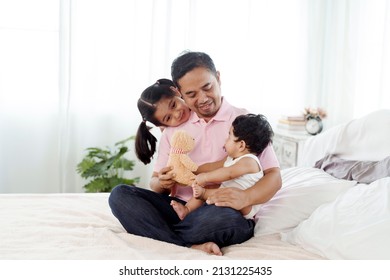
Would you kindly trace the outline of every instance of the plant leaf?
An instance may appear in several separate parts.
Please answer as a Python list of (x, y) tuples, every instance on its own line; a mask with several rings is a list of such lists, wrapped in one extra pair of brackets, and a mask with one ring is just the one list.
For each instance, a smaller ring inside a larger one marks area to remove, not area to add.
[(122, 145), (123, 145), (129, 141), (132, 140), (136, 139), (135, 138), (135, 136), (131, 136), (127, 138), (116, 143), (115, 142), (115, 146)]
[(111, 192), (114, 187), (121, 184), (133, 185), (135, 183), (139, 181), (139, 177), (132, 179), (128, 179), (122, 178), (115, 176), (111, 176), (113, 177), (105, 178), (97, 178), (93, 180), (84, 186), (87, 192), (91, 193), (96, 192)]
[(98, 162), (92, 166), (83, 173), (84, 176), (89, 177), (99, 177), (99, 176), (103, 177), (107, 177), (109, 176), (112, 169), (113, 164), (125, 153), (127, 152), (127, 147), (121, 147), (117, 154), (116, 154), (105, 160)]
[(96, 161), (94, 159), (87, 157), (85, 157), (77, 166), (76, 170), (81, 176), (81, 177), (85, 178), (89, 177), (84, 173), (96, 164)]
[(93, 147), (91, 148), (87, 148), (86, 151), (88, 151), (87, 157), (93, 158), (94, 157), (104, 160), (108, 158), (109, 157), (111, 152), (110, 151), (107, 147), (107, 149), (95, 148), (97, 147)]
[(134, 161), (129, 160), (125, 158), (120, 158), (114, 163), (114, 167), (119, 169), (128, 170), (133, 170), (134, 165), (135, 165)]
[(77, 166), (76, 171), (84, 178), (93, 178), (90, 182), (83, 186), (87, 192), (110, 192), (116, 185), (125, 184), (131, 185), (139, 182), (139, 177), (130, 179), (119, 177), (119, 170), (133, 170), (135, 162), (127, 159), (123, 156), (128, 152), (128, 148), (125, 143), (136, 138), (132, 136), (116, 143), (115, 146), (119, 146), (117, 151), (111, 151), (108, 147), (103, 149), (96, 147), (86, 148), (87, 154)]
[(107, 180), (106, 182), (105, 178), (96, 178), (84, 186), (84, 188), (87, 190), (85, 191), (91, 193), (96, 192), (105, 192), (107, 188)]

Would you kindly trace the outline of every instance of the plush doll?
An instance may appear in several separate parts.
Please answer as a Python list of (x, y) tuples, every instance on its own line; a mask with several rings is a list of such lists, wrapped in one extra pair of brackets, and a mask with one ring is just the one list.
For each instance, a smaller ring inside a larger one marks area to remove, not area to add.
[(176, 130), (172, 136), (171, 141), (171, 148), (168, 161), (167, 166), (171, 166), (174, 168), (168, 173), (175, 173), (174, 180), (178, 183), (183, 185), (190, 186), (195, 178), (193, 171), (196, 171), (198, 167), (196, 163), (193, 162), (187, 154), (194, 148), (195, 144), (195, 140), (186, 131), (182, 130)]

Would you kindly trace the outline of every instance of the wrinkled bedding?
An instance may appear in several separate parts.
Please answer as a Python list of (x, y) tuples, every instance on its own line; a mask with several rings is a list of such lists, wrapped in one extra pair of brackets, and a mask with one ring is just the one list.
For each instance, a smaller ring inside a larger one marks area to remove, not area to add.
[(58, 259), (62, 260), (137, 259), (141, 260), (168, 259), (197, 259), (201, 260), (224, 259), (266, 259), (270, 260), (301, 259), (323, 259), (318, 255), (301, 248), (280, 240), (280, 234), (272, 234), (261, 237), (255, 237), (244, 243), (223, 248), (223, 257), (209, 255), (200, 251), (126, 233), (118, 221), (112, 214), (107, 201), (108, 193), (95, 194), (6, 194), (0, 195), (0, 259), (7, 260), (45, 260)]

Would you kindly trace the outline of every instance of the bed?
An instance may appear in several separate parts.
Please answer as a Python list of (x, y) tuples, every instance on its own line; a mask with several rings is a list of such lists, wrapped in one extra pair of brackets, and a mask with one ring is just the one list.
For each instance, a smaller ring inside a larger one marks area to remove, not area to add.
[(308, 140), (304, 147), (305, 155), (304, 165), (282, 170), (283, 187), (273, 199), (263, 205), (256, 218), (255, 236), (246, 242), (223, 248), (223, 257), (214, 256), (195, 250), (126, 233), (109, 209), (107, 193), (37, 194), (0, 194), (0, 259), (7, 260), (82, 260), (119, 259), (156, 260), (161, 259), (204, 260), (215, 259), (262, 260), (385, 259), (390, 259), (390, 181), (389, 173), (390, 140), (390, 110), (382, 110), (327, 130)]

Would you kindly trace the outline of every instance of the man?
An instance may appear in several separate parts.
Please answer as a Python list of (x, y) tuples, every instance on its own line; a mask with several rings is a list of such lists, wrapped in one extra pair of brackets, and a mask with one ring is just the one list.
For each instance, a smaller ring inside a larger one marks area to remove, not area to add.
[[(172, 199), (184, 204), (192, 195), (191, 187), (176, 185), (174, 179), (174, 174), (169, 173), (171, 167), (166, 167), (170, 148), (170, 139), (175, 129), (184, 129), (194, 137), (196, 145), (189, 155), (193, 161), (199, 165), (208, 162), (223, 160), (226, 155), (223, 146), (232, 122), (236, 116), (247, 113), (246, 110), (233, 107), (221, 96), (220, 79), (220, 73), (216, 70), (212, 60), (206, 53), (188, 52), (180, 56), (173, 62), (171, 70), (173, 82), (177, 85), (183, 99), (192, 111), (189, 120), (185, 123), (175, 128), (167, 127), (164, 131), (160, 140), (159, 152), (151, 182), (151, 191), (123, 185), (116, 187), (111, 194), (109, 202), (114, 215), (118, 218), (127, 231), (131, 233), (201, 250), (212, 254), (221, 255), (220, 247), (244, 242), (253, 236), (254, 221), (245, 219), (238, 210), (251, 205), (265, 203), (281, 188), (281, 181), (279, 165), (271, 144), (260, 156), (260, 162), (264, 170), (264, 177), (252, 187), (244, 191), (234, 188), (226, 188), (218, 190), (215, 195), (209, 198), (206, 204), (192, 212), (182, 222), (177, 216), (174, 210), (169, 204)], [(170, 192), (176, 196), (169, 196)]]

